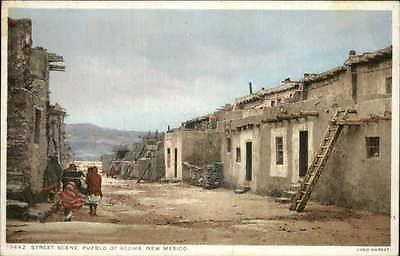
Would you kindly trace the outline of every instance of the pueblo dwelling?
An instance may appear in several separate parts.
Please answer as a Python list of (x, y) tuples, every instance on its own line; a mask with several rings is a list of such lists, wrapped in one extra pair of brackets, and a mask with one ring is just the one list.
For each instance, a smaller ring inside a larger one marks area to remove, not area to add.
[(164, 138), (164, 146), (166, 178), (182, 180), (190, 176), (194, 168), (199, 170), (217, 162), (222, 163), (223, 185), (230, 188), (245, 188), (260, 194), (275, 196), (281, 196), (294, 188), (291, 208), (301, 211), (309, 198), (322, 203), (386, 213), (390, 213), (391, 137), (392, 46), (377, 51), (358, 54), (352, 49), (343, 65), (318, 74), (304, 74), (303, 78), (297, 81), (287, 78), (279, 86), (253, 92), (251, 82), (249, 86), (249, 95), (237, 98), (233, 104), (228, 104), (218, 109), (213, 113), (184, 122), (179, 128), (169, 129)]
[(65, 140), (64, 118), (67, 112), (59, 105), (50, 103), (50, 90), (49, 77), (51, 72), (66, 70), (63, 61), (63, 57), (49, 52), (41, 47), (32, 48), (32, 21), (28, 19), (12, 19), (8, 18), (8, 73), (7, 124), (7, 217), (25, 218), (27, 214), (27, 208), (47, 200), (47, 194), (44, 190), (46, 180), (51, 173), (55, 171), (54, 167), (65, 168), (73, 157), (70, 147)]

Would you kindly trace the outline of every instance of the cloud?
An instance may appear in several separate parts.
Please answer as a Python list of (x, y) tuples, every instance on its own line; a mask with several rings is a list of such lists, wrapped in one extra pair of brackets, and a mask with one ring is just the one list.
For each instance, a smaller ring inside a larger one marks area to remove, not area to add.
[(370, 51), (385, 47), (391, 43), (391, 12), (353, 11), (310, 11), (234, 10), (89, 10), (67, 9), (19, 9), (11, 12), (11, 17), (27, 17), (33, 20), (33, 45), (41, 45), (56, 53), (63, 55), (67, 66), (67, 72), (51, 72), (51, 102), (58, 102), (66, 108), (69, 114), (67, 121), (72, 123), (89, 122), (112, 128), (143, 130), (166, 129), (167, 125), (176, 126), (185, 120), (211, 112), (217, 107), (232, 102), (237, 97), (248, 94), (248, 81), (252, 81), (255, 89), (276, 86), (287, 76), (297, 80), (306, 72), (320, 72), (344, 63), (349, 49)]

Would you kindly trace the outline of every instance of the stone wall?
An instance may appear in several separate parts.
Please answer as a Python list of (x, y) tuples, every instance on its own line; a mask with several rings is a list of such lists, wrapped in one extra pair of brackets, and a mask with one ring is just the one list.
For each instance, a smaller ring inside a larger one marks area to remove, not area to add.
[(68, 167), (69, 163), (73, 162), (70, 150), (66, 142), (65, 133), (65, 126), (64, 119), (66, 114), (64, 110), (57, 104), (53, 105), (50, 105), (48, 115), (48, 155), (56, 157), (59, 163), (64, 169)]
[(28, 110), (32, 110), (33, 105), (31, 87), (32, 81), (30, 71), (31, 47), (32, 42), (31, 37), (31, 33), (32, 29), (30, 20), (16, 20), (8, 19), (8, 94), (7, 123), (7, 194), (9, 198), (19, 199), (22, 192), (29, 189), (30, 172), (29, 174), (30, 164), (27, 159), (29, 146), (32, 140), (31, 132), (32, 124), (32, 113), (24, 111), (17, 111), (17, 109)]
[[(25, 19), (16, 20), (8, 19), (8, 87), (7, 120), (7, 199), (21, 200), (33, 204), (44, 199), (46, 195), (43, 191), (44, 174), (47, 166), (49, 153), (49, 79), (48, 56), (47, 50), (39, 47), (35, 48), (31, 48), (32, 44), (31, 34), (32, 30), (31, 20)], [(53, 136), (59, 136), (62, 132), (63, 120), (60, 119), (56, 130)], [(64, 144), (59, 141), (59, 147), (64, 149)]]

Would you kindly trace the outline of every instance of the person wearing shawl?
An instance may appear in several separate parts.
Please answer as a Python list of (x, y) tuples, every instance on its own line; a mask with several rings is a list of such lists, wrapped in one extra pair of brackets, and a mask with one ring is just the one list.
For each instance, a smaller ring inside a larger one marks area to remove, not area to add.
[(85, 193), (84, 192), (81, 185), (81, 179), (84, 175), (82, 171), (78, 171), (76, 165), (72, 163), (71, 163), (67, 169), (65, 169), (62, 176), (63, 188), (70, 182), (74, 182), (76, 186), (77, 189), (80, 190), (81, 193)]
[(59, 194), (61, 205), (64, 209), (64, 221), (71, 221), (73, 211), (78, 209), (81, 208), (84, 203), (84, 199), (79, 193), (74, 182), (68, 182), (65, 187), (64, 191)]
[(45, 169), (43, 186), (44, 188), (43, 190), (47, 193), (49, 202), (54, 202), (55, 196), (59, 191), (60, 189), (61, 179), (63, 171), (61, 166), (59, 164), (56, 156), (50, 156), (48, 162), (46, 169)]
[(87, 202), (90, 206), (90, 210), (89, 214), (93, 216), (97, 215), (96, 214), (97, 206), (98, 204), (101, 200), (103, 195), (102, 194), (101, 187), (102, 179), (100, 175), (99, 176), (97, 167), (90, 167), (89, 166), (88, 171), (86, 178), (87, 190)]

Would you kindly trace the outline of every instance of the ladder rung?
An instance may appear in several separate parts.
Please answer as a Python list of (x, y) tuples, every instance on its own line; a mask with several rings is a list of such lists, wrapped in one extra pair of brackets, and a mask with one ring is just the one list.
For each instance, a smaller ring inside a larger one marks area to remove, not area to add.
[[(308, 201), (316, 183), (326, 165), (326, 162), (330, 154), (331, 149), (334, 147), (337, 138), (341, 132), (342, 126), (336, 123), (338, 114), (340, 111), (338, 110), (330, 121), (321, 142), (320, 147), (314, 156), (313, 162), (308, 169), (304, 180), (302, 183), (290, 208), (291, 210), (296, 209), (297, 212), (303, 211)], [(347, 111), (344, 113), (347, 114)]]

